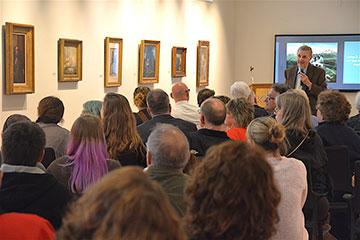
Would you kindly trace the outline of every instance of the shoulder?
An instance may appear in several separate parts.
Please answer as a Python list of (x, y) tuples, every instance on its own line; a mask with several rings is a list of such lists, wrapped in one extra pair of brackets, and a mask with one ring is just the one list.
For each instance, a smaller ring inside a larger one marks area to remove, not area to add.
[(111, 170), (113, 170), (121, 167), (121, 165), (119, 161), (111, 159), (107, 159), (107, 164), (109, 172)]
[(61, 157), (56, 159), (51, 163), (47, 169), (48, 172), (52, 172), (51, 171), (60, 167), (64, 167), (60, 165), (67, 163), (66, 162), (68, 161), (68, 156), (63, 156)]

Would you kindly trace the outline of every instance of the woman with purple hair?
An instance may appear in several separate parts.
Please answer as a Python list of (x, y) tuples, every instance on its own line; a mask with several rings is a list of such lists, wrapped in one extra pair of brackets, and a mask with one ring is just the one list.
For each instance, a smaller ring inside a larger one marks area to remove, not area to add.
[(67, 155), (57, 159), (48, 167), (47, 171), (53, 175), (54, 175), (57, 180), (66, 187), (74, 194), (80, 194), (88, 187), (96, 182), (109, 171), (121, 167), (118, 161), (107, 159), (108, 156), (105, 139), (101, 122), (97, 117), (90, 115), (82, 115), (74, 123), (71, 130), (69, 143), (67, 149)]

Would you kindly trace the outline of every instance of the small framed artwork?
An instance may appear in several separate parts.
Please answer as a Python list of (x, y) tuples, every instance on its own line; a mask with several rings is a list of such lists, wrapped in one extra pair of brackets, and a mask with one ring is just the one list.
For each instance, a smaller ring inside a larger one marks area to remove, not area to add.
[(104, 60), (105, 58), (104, 73), (104, 86), (107, 87), (116, 87), (121, 85), (122, 77), (122, 56), (123, 40), (120, 38), (114, 38), (106, 37), (105, 40), (105, 55)]
[(82, 41), (78, 40), (66, 39), (59, 39), (58, 42), (58, 81), (63, 82), (69, 82), (78, 81), (82, 80)]
[(158, 83), (159, 81), (159, 74), (160, 52), (160, 41), (146, 40), (142, 40), (140, 46), (140, 53), (139, 62), (140, 60), (139, 69), (139, 83), (141, 84)]
[(209, 48), (209, 41), (199, 41), (197, 49), (197, 85), (198, 87), (203, 86), (208, 86), (209, 82), (209, 59), (210, 55)]
[(5, 71), (6, 87), (5, 93), (9, 95), (13, 94), (17, 94), (34, 93), (35, 88), (34, 79), (34, 26), (30, 25), (11, 23), (6, 22), (5, 25), (5, 33), (6, 37), (5, 42), (5, 63), (6, 67)]
[(187, 49), (183, 47), (173, 47), (172, 50), (172, 77), (182, 77), (186, 76), (186, 53)]

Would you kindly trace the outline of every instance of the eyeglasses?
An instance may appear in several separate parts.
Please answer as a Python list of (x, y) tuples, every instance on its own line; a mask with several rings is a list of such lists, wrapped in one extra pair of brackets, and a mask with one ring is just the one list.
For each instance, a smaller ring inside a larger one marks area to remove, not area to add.
[(270, 100), (275, 100), (275, 97), (273, 97), (270, 95), (265, 96)]
[(190, 89), (186, 89), (185, 92), (190, 92)]

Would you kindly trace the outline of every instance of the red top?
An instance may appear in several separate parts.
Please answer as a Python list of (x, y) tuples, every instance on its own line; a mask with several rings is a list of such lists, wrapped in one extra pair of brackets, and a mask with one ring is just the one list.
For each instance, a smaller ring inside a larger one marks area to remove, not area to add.
[(228, 137), (233, 140), (239, 140), (245, 142), (246, 142), (247, 138), (246, 137), (246, 128), (232, 128), (230, 129), (226, 132)]

